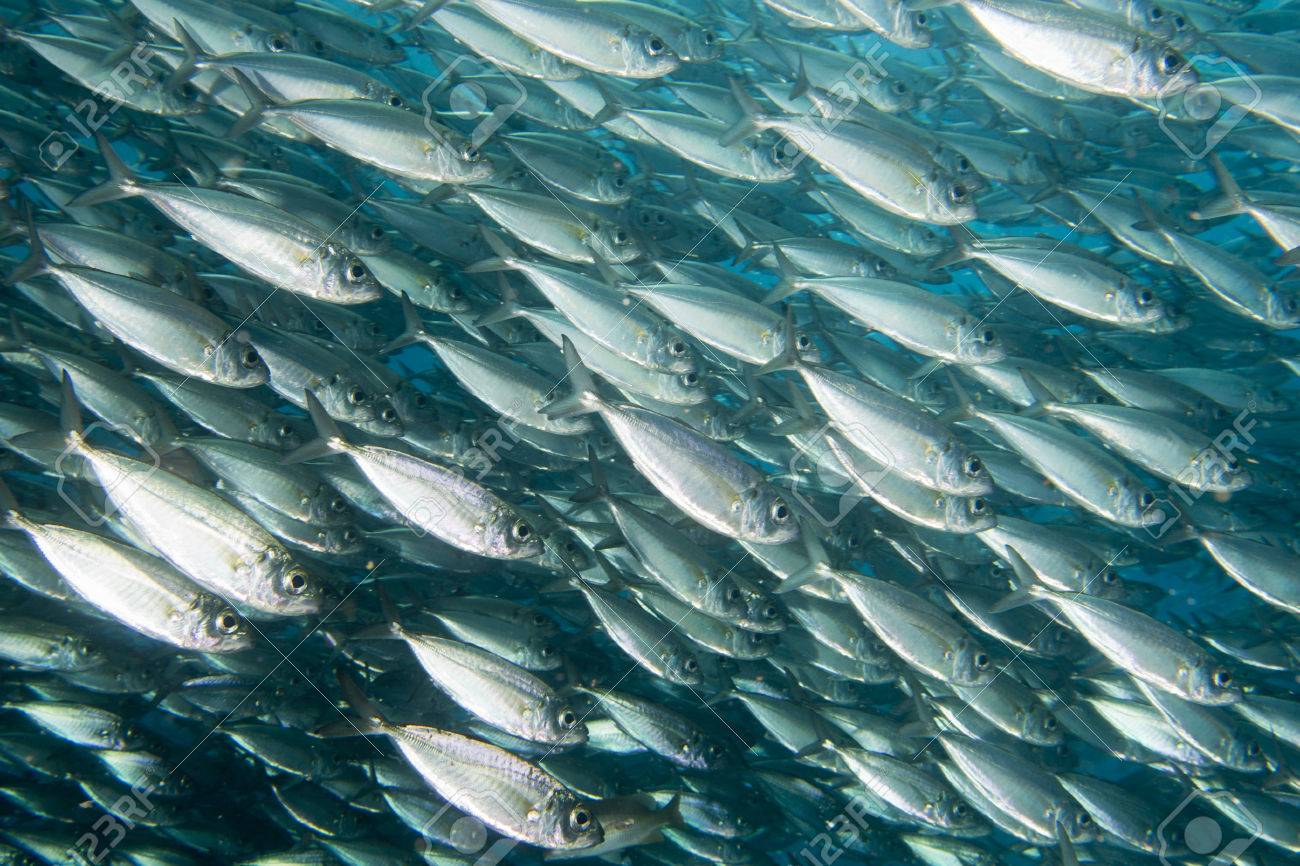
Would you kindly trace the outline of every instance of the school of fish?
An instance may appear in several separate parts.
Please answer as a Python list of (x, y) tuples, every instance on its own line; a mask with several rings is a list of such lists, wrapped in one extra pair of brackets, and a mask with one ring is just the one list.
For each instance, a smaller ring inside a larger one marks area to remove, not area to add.
[(1029, 866), (1277, 866), (1300, 861), (1300, 275), (1300, 1), (1250, 0), (0, 0), (0, 863), (138, 866), (484, 866), (572, 861), (651, 866)]

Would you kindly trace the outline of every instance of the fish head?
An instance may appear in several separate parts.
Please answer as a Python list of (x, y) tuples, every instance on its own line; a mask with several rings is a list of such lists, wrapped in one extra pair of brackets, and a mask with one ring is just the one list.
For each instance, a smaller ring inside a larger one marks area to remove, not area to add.
[(991, 657), (983, 648), (968, 638), (962, 638), (945, 651), (945, 659), (950, 667), (951, 682), (963, 685), (982, 685), (987, 682), (994, 676)]
[(338, 527), (321, 527), (318, 531), (317, 536), (323, 550), (331, 554), (339, 556), (346, 556), (358, 553), (363, 549), (363, 536), (354, 526), (340, 526)]
[(944, 524), (948, 530), (965, 533), (977, 532), (993, 528), (997, 522), (996, 516), (987, 500), (983, 496), (967, 497), (936, 493), (936, 500), (943, 513)]
[(679, 52), (682, 59), (692, 63), (709, 62), (717, 60), (722, 56), (724, 41), (715, 29), (703, 26), (688, 28), (681, 36), (678, 46)]
[(214, 374), (221, 384), (232, 387), (255, 387), (269, 381), (269, 370), (256, 348), (243, 332), (237, 332), (222, 340), (218, 345), (210, 350), (209, 361)]
[(558, 745), (581, 745), (587, 742), (588, 730), (580, 715), (567, 699), (551, 696), (545, 698), (531, 709), (528, 722), (534, 733), (529, 738), (542, 742)]
[(545, 550), (540, 561), (542, 566), (558, 573), (583, 573), (596, 564), (588, 552), (578, 541), (572, 532), (566, 528), (546, 530), (543, 534)]
[(363, 256), (385, 253), (392, 245), (383, 226), (366, 219), (354, 216), (338, 232), (337, 236), (346, 247)]
[(972, 190), (968, 184), (945, 171), (937, 168), (921, 180), (921, 192), (925, 198), (924, 207), (927, 213), (927, 221), (942, 225), (960, 224), (977, 218), (977, 211)]
[(679, 747), (679, 756), (676, 762), (682, 765), (701, 770), (711, 769), (720, 766), (727, 757), (726, 750), (723, 745), (704, 733), (697, 731), (682, 741)]
[(357, 427), (376, 436), (387, 437), (394, 437), (401, 436), (404, 431), (400, 415), (391, 401), (386, 396), (372, 400), (370, 417), (363, 420), (351, 421)]
[(313, 575), (292, 560), (286, 552), (281, 549), (268, 548), (253, 566), (254, 585), (270, 588), (261, 601), (268, 607), (283, 615), (316, 614), (324, 607), (327, 597), (331, 594), (325, 582)]
[(184, 632), (192, 647), (203, 652), (226, 652), (246, 649), (254, 645), (250, 627), (246, 620), (220, 598), (204, 594), (184, 615)]
[(589, 848), (604, 841), (604, 832), (594, 810), (590, 804), (580, 799), (566, 789), (560, 788), (548, 794), (546, 800), (532, 808), (524, 820), (541, 824), (530, 837), (545, 841), (540, 844), (552, 849), (572, 849)]
[(782, 608), (771, 596), (761, 592), (742, 592), (744, 609), (735, 619), (742, 627), (759, 633), (772, 634), (782, 631), (785, 627)]
[(1178, 674), (1182, 687), (1192, 701), (1209, 705), (1227, 705), (1240, 701), (1243, 692), (1236, 684), (1235, 678), (1231, 671), (1206, 654), (1181, 665)]
[(1103, 832), (1086, 810), (1076, 804), (1071, 803), (1059, 806), (1055, 811), (1055, 822), (1062, 828), (1069, 839), (1076, 843), (1087, 843), (1100, 841), (1103, 837)]
[(725, 576), (710, 585), (703, 600), (708, 611), (717, 618), (732, 622), (738, 621), (748, 613), (747, 598), (735, 581)]
[(1021, 730), (1022, 739), (1036, 746), (1051, 747), (1062, 744), (1065, 740), (1064, 729), (1052, 711), (1040, 704), (1035, 703), (1023, 710)]
[(595, 178), (596, 190), (603, 202), (611, 204), (621, 204), (630, 201), (633, 183), (626, 169), (621, 162), (609, 170), (599, 172)]
[(916, 107), (917, 99), (915, 92), (899, 77), (882, 77), (858, 82), (866, 85), (861, 92), (868, 103), (879, 111), (891, 113), (904, 112)]
[(1128, 78), (1131, 96), (1167, 100), (1178, 94), (1192, 95), (1189, 89), (1198, 83), (1199, 77), (1181, 53), (1165, 41), (1140, 35), (1135, 41), (1132, 50), (1124, 60), (1125, 72)]
[(774, 649), (778, 639), (775, 635), (756, 632), (741, 628), (731, 629), (730, 635), (732, 648), (738, 658), (749, 659), (756, 659), (767, 658)]
[[(976, 497), (985, 496), (993, 492), (992, 478), (980, 457), (955, 440), (950, 440), (937, 455), (933, 471), (933, 478), (939, 489), (965, 497)], [(969, 513), (974, 517), (984, 514), (985, 510), (972, 508)]]
[(1178, 480), (1197, 489), (1212, 490), (1218, 492), (1234, 492), (1244, 489), (1250, 485), (1252, 478), (1242, 462), (1235, 457), (1212, 446), (1204, 449), (1193, 457), (1187, 466), (1179, 474)]
[(978, 813), (961, 798), (950, 793), (944, 793), (930, 807), (935, 823), (954, 831), (967, 831), (975, 829), (980, 821)]
[(870, 278), (892, 280), (898, 278), (898, 271), (894, 266), (881, 257), (865, 253), (858, 256), (853, 264), (852, 269), (854, 275)]
[(676, 683), (689, 686), (696, 686), (701, 685), (703, 681), (701, 667), (697, 658), (693, 653), (678, 646), (665, 646), (661, 651), (662, 658), (666, 668), (665, 678)]
[(1274, 287), (1270, 287), (1266, 292), (1265, 299), (1265, 317), (1269, 324), (1275, 327), (1293, 327), (1300, 323), (1300, 305), (1294, 292)]
[(663, 401), (677, 405), (692, 405), (707, 402), (709, 398), (709, 392), (704, 384), (704, 379), (697, 370), (692, 369), (685, 372), (660, 378), (659, 383), (662, 389), (661, 393), (656, 396)]
[(794, 540), (799, 535), (799, 528), (790, 505), (775, 489), (764, 483), (758, 483), (743, 493), (736, 504), (740, 512), (739, 519), (742, 537), (766, 544), (779, 544)]
[(932, 14), (924, 10), (910, 10), (907, 3), (892, 4), (893, 16), (887, 37), (892, 42), (907, 48), (924, 49), (931, 47), (933, 43), (933, 35), (929, 29)]
[(683, 333), (668, 324), (661, 324), (646, 334), (646, 362), (656, 369), (683, 374), (699, 370), (699, 360)]
[(383, 295), (384, 290), (363, 261), (342, 245), (328, 244), (320, 251), (319, 264), (319, 278), (322, 298), (347, 304), (377, 299)]
[(1159, 500), (1152, 492), (1134, 478), (1126, 477), (1112, 480), (1107, 486), (1108, 508), (1109, 512), (1126, 525), (1139, 526), (1150, 526), (1162, 523), (1168, 518), (1158, 504)]
[(266, 416), (258, 422), (250, 429), (248, 441), (257, 444), (284, 451), (294, 450), (302, 445), (304, 440), (302, 430), (297, 420), (277, 412), (268, 412)]
[(659, 35), (633, 25), (628, 25), (622, 31), (619, 37), (627, 77), (648, 78), (657, 78), (672, 72), (680, 66), (681, 60), (671, 49), (668, 42)]
[(498, 508), (485, 520), (483, 540), (485, 547), (498, 557), (505, 559), (523, 559), (541, 556), (545, 550), (541, 537), (530, 523), (517, 512), (509, 508)]

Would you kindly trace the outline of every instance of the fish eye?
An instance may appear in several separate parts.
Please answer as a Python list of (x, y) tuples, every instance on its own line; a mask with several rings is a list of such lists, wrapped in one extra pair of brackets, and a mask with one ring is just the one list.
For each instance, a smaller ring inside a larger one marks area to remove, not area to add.
[(1157, 22), (1163, 20), (1164, 16), (1163, 10), (1158, 7), (1152, 6), (1149, 12), (1149, 19), (1153, 22)]
[(393, 94), (387, 99), (387, 104), (392, 107), (402, 107), (403, 101), (400, 96)]
[(270, 45), (271, 50), (275, 52), (281, 52), (287, 50), (288, 46), (287, 40), (280, 36), (276, 36), (271, 40)]
[(321, 53), (325, 51), (326, 47), (323, 41), (319, 40), (314, 40), (311, 45), (312, 50), (315, 52)]
[(1176, 14), (1173, 19), (1174, 26), (1176, 31), (1183, 31), (1187, 26), (1187, 20), (1181, 15)]
[(295, 568), (288, 573), (286, 577), (286, 585), (290, 592), (294, 594), (299, 594), (306, 590), (308, 581), (306, 573), (300, 569)]
[(354, 544), (359, 541), (360, 537), (356, 531), (350, 528), (345, 530), (344, 531), (342, 537), (344, 542), (348, 544)]
[(971, 510), (973, 514), (982, 514), (986, 509), (986, 502), (981, 498), (976, 498), (971, 501)]
[(984, 344), (989, 345), (993, 344), (996, 340), (996, 333), (992, 330), (986, 330), (981, 334), (981, 339)]
[(1289, 297), (1284, 300), (1282, 305), (1285, 312), (1289, 314), (1295, 313), (1297, 308), (1297, 303), (1295, 299), (1291, 297)]
[(1225, 463), (1225, 466), (1229, 472), (1237, 472), (1240, 468), (1240, 462), (1234, 457), (1229, 457)]
[(1249, 757), (1257, 757), (1261, 752), (1261, 747), (1257, 742), (1251, 741), (1246, 748), (1246, 752)]
[(571, 708), (565, 708), (560, 714), (558, 720), (561, 726), (565, 728), (572, 728), (577, 722), (577, 715)]
[(655, 223), (660, 226), (667, 225), (668, 221), (667, 217), (661, 212), (658, 212), (654, 214)]
[(1154, 495), (1149, 492), (1143, 492), (1139, 498), (1139, 506), (1144, 509), (1151, 507), (1155, 501)]
[(1047, 716), (1043, 721), (1043, 729), (1050, 732), (1056, 730), (1058, 726), (1058, 720), (1053, 716)]
[(957, 167), (960, 172), (964, 173), (971, 170), (971, 165), (967, 158), (960, 156), (957, 161)]
[(951, 812), (953, 816), (959, 818), (963, 818), (968, 814), (969, 810), (967, 806), (963, 803), (959, 802), (953, 805)]
[(626, 178), (621, 175), (613, 175), (612, 182), (615, 188), (622, 189), (626, 184)]
[(261, 359), (256, 349), (251, 346), (246, 346), (241, 353), (240, 359), (242, 364), (245, 368), (252, 369), (259, 366)]
[[(546, 625), (549, 623), (549, 619), (545, 616), (539, 613), (533, 615), (532, 620), (533, 625), (538, 627)], [(572, 543), (570, 541), (570, 547), (572, 547)]]
[(463, 296), (459, 288), (455, 286), (450, 286), (447, 291), (448, 298), (452, 300), (458, 300)]
[(342, 513), (346, 512), (348, 506), (345, 500), (340, 497), (334, 497), (329, 504), (329, 509), (335, 513)]
[(621, 229), (617, 229), (613, 235), (613, 239), (616, 244), (625, 244), (628, 240), (628, 235)]
[(1220, 668), (1215, 671), (1212, 678), (1212, 682), (1216, 687), (1224, 689), (1231, 687), (1233, 683), (1233, 677), (1231, 673), (1225, 669)]
[(914, 14), (914, 23), (919, 26), (925, 27), (928, 22), (928, 17), (925, 12), (918, 12)]
[(656, 57), (662, 55), (666, 49), (665, 43), (657, 37), (652, 36), (646, 42), (646, 49), (650, 56)]
[(555, 647), (551, 645), (542, 646), (539, 651), (540, 656), (544, 659), (548, 659), (554, 656), (557, 651)]
[(702, 38), (705, 45), (712, 46), (716, 41), (716, 35), (711, 31), (707, 30), (703, 32)]
[(734, 586), (730, 586), (725, 593), (725, 600), (728, 602), (733, 603), (741, 599), (742, 595), (739, 589)]
[(460, 150), (460, 155), (464, 161), (469, 162), (476, 161), (480, 155), (480, 151), (472, 144), (467, 144)]
[(790, 519), (790, 509), (783, 501), (778, 500), (771, 505), (770, 514), (773, 521), (778, 524), (784, 524)]
[(1149, 306), (1154, 302), (1155, 298), (1154, 294), (1148, 290), (1142, 290), (1138, 295), (1137, 300), (1140, 305), (1145, 306)]
[(1089, 827), (1093, 823), (1090, 815), (1086, 812), (1080, 812), (1077, 822), (1080, 827)]
[(531, 536), (531, 529), (524, 521), (518, 521), (513, 526), (511, 532), (516, 541), (525, 541)]
[(680, 357), (686, 354), (688, 346), (683, 341), (678, 340), (671, 343), (668, 348), (669, 354), (675, 357)]
[(796, 349), (805, 350), (811, 346), (811, 339), (805, 334), (799, 334), (796, 338)]
[(682, 375), (680, 378), (681, 383), (685, 386), (689, 388), (697, 386), (699, 383), (699, 374), (693, 371), (691, 371)]
[(589, 810), (584, 807), (579, 806), (570, 811), (570, 826), (576, 831), (582, 832), (589, 829), (593, 826), (592, 816)]
[(699, 665), (697, 660), (693, 658), (687, 658), (683, 664), (683, 669), (685, 672), (693, 674), (699, 670)]
[(347, 271), (347, 276), (350, 281), (356, 283), (365, 279), (367, 275), (367, 271), (364, 265), (359, 260), (353, 260), (349, 265)]
[(416, 393), (411, 399), (412, 405), (419, 409), (427, 408), (428, 404), (428, 399), (421, 393)]
[(905, 95), (908, 91), (907, 85), (900, 81), (896, 81), (891, 85), (891, 90), (895, 95), (900, 96)]
[(1160, 60), (1160, 69), (1166, 74), (1172, 74), (1178, 71), (1183, 65), (1182, 57), (1172, 52), (1170, 52), (1163, 55)]
[(977, 670), (984, 670), (988, 668), (990, 663), (990, 658), (986, 653), (980, 652), (975, 655), (974, 660), (974, 665)]
[(1102, 575), (1101, 579), (1104, 584), (1109, 585), (1116, 585), (1119, 581), (1119, 577), (1115, 571), (1107, 569)]
[(223, 610), (217, 617), (215, 622), (218, 630), (224, 634), (230, 635), (235, 633), (239, 627), (239, 619), (236, 613), (231, 610)]
[(394, 422), (398, 420), (398, 416), (396, 410), (390, 406), (385, 408), (381, 411), (380, 416), (381, 420), (388, 423)]
[(978, 457), (972, 456), (967, 459), (964, 467), (966, 474), (973, 476), (978, 475), (983, 469), (982, 463)]
[(762, 613), (763, 618), (769, 620), (776, 620), (779, 616), (780, 612), (777, 606), (770, 602), (763, 610)]
[(385, 236), (385, 230), (380, 226), (374, 226), (371, 231), (370, 234), (371, 239), (377, 241), (383, 239)]
[(365, 391), (358, 387), (354, 387), (348, 391), (347, 400), (353, 405), (359, 405), (367, 401), (368, 397)]
[(954, 184), (949, 191), (949, 195), (952, 201), (959, 203), (965, 200), (968, 194), (966, 188), (961, 184)]

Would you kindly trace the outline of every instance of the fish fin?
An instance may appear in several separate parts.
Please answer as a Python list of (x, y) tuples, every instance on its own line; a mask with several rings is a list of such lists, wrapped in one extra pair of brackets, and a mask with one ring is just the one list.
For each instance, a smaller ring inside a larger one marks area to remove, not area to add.
[(800, 275), (784, 252), (780, 249), (779, 245), (773, 244), (772, 248), (777, 264), (780, 278), (778, 283), (762, 301), (763, 305), (770, 305), (786, 298), (800, 291), (802, 287), (795, 284)]
[(562, 338), (562, 347), (566, 369), (566, 376), (572, 383), (571, 394), (553, 401), (541, 409), (542, 413), (552, 419), (579, 415), (597, 411), (602, 403), (597, 391), (595, 381), (590, 371), (586, 368), (568, 335), (564, 334)]
[(14, 518), (21, 515), (20, 507), (10, 488), (0, 478), (0, 526), (7, 528), (13, 528), (15, 524)]
[(795, 100), (808, 94), (811, 88), (811, 84), (808, 78), (804, 56), (800, 52), (796, 77), (795, 81), (789, 94), (787, 99)]
[(742, 117), (723, 133), (718, 142), (721, 146), (730, 147), (759, 130), (759, 120), (762, 115), (761, 108), (753, 98), (746, 92), (738, 79), (730, 78), (729, 85), (732, 93), (742, 111)]
[(382, 733), (388, 722), (375, 705), (371, 703), (359, 686), (346, 672), (341, 669), (336, 672), (336, 677), (343, 692), (347, 704), (360, 715), (356, 718), (349, 718), (328, 724), (314, 731), (313, 735), (321, 737), (346, 737)]
[(405, 291), (403, 291), (400, 298), (404, 324), (403, 332), (393, 340), (380, 349), (380, 354), (387, 354), (419, 342), (421, 336), (425, 333), (423, 323), (414, 305)]
[(518, 292), (506, 277), (504, 273), (501, 273), (498, 282), (501, 300), (497, 307), (481, 315), (475, 320), (475, 324), (480, 327), (500, 323), (519, 316), (523, 310), (519, 303)]
[(605, 104), (591, 119), (593, 124), (602, 125), (622, 114), (624, 109), (608, 86), (597, 77), (591, 79)]
[(387, 627), (391, 634), (400, 635), (402, 628), (399, 612), (383, 585), (376, 584), (376, 592)]
[(82, 435), (84, 427), (80, 404), (70, 377), (66, 369), (62, 373), (61, 388), (62, 399), (60, 409), (60, 427), (67, 442), (72, 445), (79, 445), (82, 440)]
[(1027, 203), (1032, 204), (1038, 204), (1063, 193), (1064, 191), (1061, 185), (1057, 182), (1053, 182), (1048, 184), (1028, 199)]
[(1300, 265), (1300, 245), (1286, 252), (1274, 260), (1274, 264), (1280, 266)]
[(1033, 373), (1023, 368), (1016, 368), (1029, 391), (1033, 400), (1031, 405), (1022, 410), (1019, 414), (1026, 417), (1036, 417), (1045, 413), (1047, 407), (1058, 402), (1055, 396)]
[(785, 577), (775, 591), (778, 595), (788, 593), (815, 582), (834, 577), (834, 571), (830, 568), (828, 555), (820, 540), (804, 525), (800, 533), (809, 561), (806, 567)]
[(1005, 558), (1011, 565), (1021, 585), (1019, 589), (996, 602), (990, 608), (991, 612), (997, 614), (1018, 608), (1032, 603), (1038, 600), (1043, 592), (1041, 584), (1032, 570), (1014, 547), (1007, 544)]
[(965, 420), (975, 417), (976, 411), (968, 393), (958, 380), (952, 369), (948, 368), (946, 372), (957, 401), (957, 406), (947, 410), (939, 416), (939, 421), (944, 424), (951, 424), (957, 421)]
[(1246, 195), (1229, 172), (1218, 155), (1212, 151), (1208, 156), (1215, 179), (1222, 197), (1188, 214), (1193, 220), (1208, 220), (1242, 213), (1250, 202)]
[(330, 443), (334, 440), (347, 441), (335, 420), (330, 418), (314, 393), (306, 389), (304, 394), (309, 414), (312, 420), (319, 438), (303, 445), (282, 457), (281, 464), (294, 464), (320, 458), (336, 452), (337, 448)]
[(403, 23), (400, 29), (403, 31), (408, 31), (413, 30), (445, 6), (450, 0), (427, 0), (410, 18)]
[(467, 273), (483, 273), (517, 269), (515, 265), (510, 264), (509, 260), (517, 257), (516, 251), (512, 249), (500, 235), (485, 226), (480, 226), (480, 232), (485, 242), (493, 252), (494, 256), (469, 265), (463, 271)]
[[(581, 504), (604, 500), (610, 497), (610, 493), (604, 469), (600, 464), (593, 448), (589, 442), (586, 447), (588, 464), (591, 472), (592, 482), (590, 486), (578, 490), (570, 497), (570, 501)], [(601, 549), (598, 544), (597, 549)]]
[(948, 252), (941, 255), (930, 264), (931, 269), (937, 270), (955, 264), (966, 261), (972, 257), (972, 250), (955, 227), (949, 227), (948, 231), (950, 239), (954, 242), (954, 248)]
[[(15, 284), (50, 272), (52, 264), (47, 255), (29, 204), (26, 210), (25, 217), (29, 247), (28, 256), (11, 270), (5, 279), (10, 285)], [(11, 319), (15, 323), (14, 336), (18, 338), (20, 329), (15, 319)]]
[(257, 88), (249, 78), (240, 70), (233, 67), (227, 70), (230, 76), (241, 90), (250, 103), (250, 107), (225, 133), (227, 139), (235, 139), (239, 138), (262, 121), (265, 111), (272, 107), (272, 103), (263, 91)]
[(1064, 826), (1058, 817), (1054, 823), (1062, 866), (1079, 866), (1078, 856)]
[(177, 41), (181, 44), (183, 51), (183, 59), (163, 84), (163, 92), (168, 93), (176, 90), (193, 76), (196, 71), (200, 57), (203, 53), (188, 30), (179, 19), (173, 18), (172, 23), (177, 33)]
[(785, 348), (781, 353), (758, 368), (756, 375), (760, 376), (783, 370), (797, 370), (804, 363), (797, 353), (793, 311), (792, 307), (787, 304), (785, 310), (784, 332), (785, 338)]
[(118, 155), (102, 132), (96, 132), (95, 139), (109, 171), (109, 179), (104, 183), (79, 194), (66, 204), (67, 208), (88, 207), (140, 194), (141, 185), (138, 178)]

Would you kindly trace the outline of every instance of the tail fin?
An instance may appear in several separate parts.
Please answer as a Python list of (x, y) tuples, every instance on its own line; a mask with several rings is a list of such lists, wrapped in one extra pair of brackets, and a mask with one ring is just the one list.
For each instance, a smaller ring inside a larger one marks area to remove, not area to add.
[(203, 52), (180, 20), (174, 18), (172, 23), (177, 34), (177, 38), (184, 51), (183, 60), (166, 80), (163, 86), (164, 92), (172, 92), (192, 77), (196, 71), (200, 56)]
[(784, 326), (785, 346), (782, 352), (778, 355), (759, 367), (755, 374), (760, 376), (779, 371), (798, 369), (803, 363), (798, 354), (792, 307), (786, 304)]
[(524, 309), (519, 303), (518, 292), (505, 276), (505, 274), (501, 274), (498, 281), (501, 297), (499, 305), (476, 319), (474, 323), (480, 327), (499, 323), (520, 316)]
[(1044, 414), (1048, 406), (1058, 402), (1056, 396), (1035, 376), (1029, 370), (1017, 367), (1017, 371), (1021, 376), (1034, 402), (1021, 413), (1027, 417), (1034, 417)]
[(68, 372), (64, 369), (61, 383), (62, 401), (60, 411), (60, 426), (69, 445), (77, 446), (82, 442), (83, 426), (81, 408)]
[(742, 111), (742, 118), (730, 127), (719, 139), (718, 143), (725, 147), (729, 147), (758, 131), (762, 112), (760, 107), (754, 99), (746, 92), (738, 79), (732, 78), (729, 82), (732, 93)]
[(610, 493), (604, 471), (597, 458), (593, 447), (588, 442), (587, 449), (587, 456), (592, 478), (592, 484), (575, 492), (570, 498), (572, 502), (583, 504), (606, 499), (610, 497)]
[(142, 187), (137, 177), (115, 152), (108, 140), (101, 132), (96, 132), (96, 141), (109, 172), (109, 180), (78, 195), (66, 204), (66, 208), (89, 207), (140, 194)]
[(481, 235), (493, 253), (493, 257), (476, 262), (463, 269), (465, 273), (482, 273), (517, 269), (509, 261), (516, 257), (516, 252), (495, 232), (484, 226), (481, 228)]
[(562, 346), (566, 368), (566, 376), (572, 383), (571, 393), (550, 403), (541, 410), (547, 417), (552, 419), (577, 415), (597, 411), (602, 402), (596, 388), (596, 383), (592, 375), (583, 363), (568, 334), (562, 336)]
[(14, 524), (14, 518), (21, 516), (20, 507), (12, 492), (4, 481), (0, 479), (0, 527), (11, 528)]
[(426, 332), (417, 310), (406, 292), (401, 292), (401, 303), (404, 321), (404, 328), (402, 334), (380, 349), (381, 354), (387, 354), (421, 341)]
[(930, 265), (931, 269), (936, 270), (968, 260), (972, 257), (972, 251), (955, 227), (949, 227), (949, 235), (955, 245), (951, 251), (940, 256)]
[(1215, 152), (1211, 152), (1208, 157), (1222, 197), (1192, 212), (1188, 215), (1194, 220), (1208, 220), (1242, 213), (1250, 201)]
[(263, 91), (259, 90), (245, 74), (238, 69), (232, 67), (227, 70), (250, 103), (250, 107), (230, 128), (226, 133), (226, 137), (233, 140), (238, 138), (260, 123), (266, 110), (273, 106)]
[(53, 266), (46, 253), (29, 205), (26, 212), (25, 216), (29, 246), (29, 252), (27, 257), (10, 271), (5, 280), (10, 284), (15, 284), (49, 272)]
[(281, 464), (294, 464), (326, 456), (339, 450), (340, 444), (345, 444), (347, 440), (338, 424), (329, 416), (313, 392), (307, 389), (304, 393), (309, 414), (312, 420), (319, 438), (300, 447), (281, 458)]
[(354, 680), (345, 671), (339, 670), (336, 676), (347, 703), (358, 715), (354, 718), (349, 718), (329, 724), (313, 732), (315, 736), (330, 737), (363, 736), (368, 734), (381, 733), (389, 723), (375, 705), (371, 703)]
[(990, 606), (990, 611), (995, 614), (1015, 609), (1034, 602), (1041, 596), (1042, 585), (1033, 570), (1014, 547), (1007, 545), (1005, 557), (1013, 569), (1021, 585), (1019, 589)]
[(781, 301), (804, 288), (795, 284), (800, 275), (788, 258), (778, 245), (773, 244), (773, 250), (778, 265), (780, 280), (770, 293), (761, 301), (765, 306)]
[(829, 563), (829, 557), (820, 539), (806, 526), (801, 526), (800, 533), (808, 560), (807, 565), (799, 571), (785, 577), (775, 591), (779, 594), (785, 594), (820, 580), (833, 577), (834, 572)]

